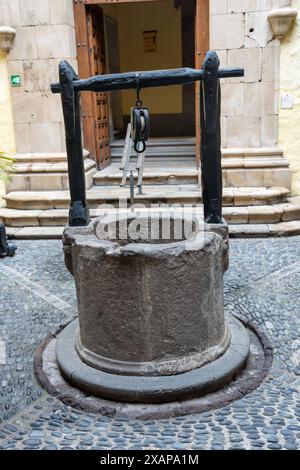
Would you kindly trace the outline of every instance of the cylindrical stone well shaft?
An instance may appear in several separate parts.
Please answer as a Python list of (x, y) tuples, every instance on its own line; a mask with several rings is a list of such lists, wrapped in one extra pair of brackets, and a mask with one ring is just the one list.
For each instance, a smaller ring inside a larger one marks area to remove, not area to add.
[[(226, 239), (209, 227), (200, 227), (196, 218), (175, 216), (150, 215), (105, 217), (95, 220), (86, 228), (69, 228), (65, 230), (64, 240), (76, 285), (78, 303), (79, 327), (71, 341), (78, 361), (94, 371), (96, 383), (101, 374), (116, 380), (122, 375), (127, 381), (179, 377), (183, 378), (194, 371), (202, 371), (228, 354), (232, 343), (232, 333), (224, 316), (223, 295), (223, 276), (227, 247)], [(63, 350), (58, 348), (57, 360), (67, 377), (72, 375), (61, 355)], [(129, 395), (116, 392), (119, 399), (131, 400)], [(97, 393), (97, 387), (86, 386), (87, 390)], [(164, 394), (164, 387), (160, 386), (160, 395)], [(237, 368), (241, 368), (241, 361), (237, 361)], [(99, 395), (103, 386), (99, 384)]]

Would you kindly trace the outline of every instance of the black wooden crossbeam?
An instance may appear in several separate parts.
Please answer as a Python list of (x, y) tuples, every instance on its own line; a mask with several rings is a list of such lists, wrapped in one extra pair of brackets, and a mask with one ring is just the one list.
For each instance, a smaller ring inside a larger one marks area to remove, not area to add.
[[(203, 69), (181, 68), (180, 69), (158, 70), (154, 71), (136, 72), (102, 75), (95, 76), (87, 79), (79, 80), (74, 79), (73, 86), (74, 91), (79, 92), (84, 91), (103, 92), (119, 90), (136, 89), (139, 82), (139, 88), (145, 88), (165, 86), (176, 85), (182, 85), (192, 83), (203, 79), (204, 73)], [(218, 69), (218, 78), (244, 77), (244, 69), (238, 68)], [(61, 90), (59, 82), (51, 85), (51, 89), (53, 93), (60, 93)]]

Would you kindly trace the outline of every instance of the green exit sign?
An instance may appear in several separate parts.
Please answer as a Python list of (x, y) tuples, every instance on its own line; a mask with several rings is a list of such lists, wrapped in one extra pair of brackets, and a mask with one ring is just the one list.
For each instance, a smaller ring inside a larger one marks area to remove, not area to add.
[(11, 86), (14, 87), (20, 87), (21, 85), (21, 76), (19, 75), (11, 75)]

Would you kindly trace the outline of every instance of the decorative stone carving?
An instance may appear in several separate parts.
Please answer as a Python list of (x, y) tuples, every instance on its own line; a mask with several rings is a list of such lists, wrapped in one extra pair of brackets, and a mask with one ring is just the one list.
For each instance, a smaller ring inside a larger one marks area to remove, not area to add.
[(282, 8), (270, 11), (268, 14), (268, 19), (272, 27), (274, 34), (277, 39), (282, 40), (287, 35), (296, 19), (297, 15), (297, 10), (293, 8), (288, 7)]
[(0, 26), (0, 51), (5, 51), (3, 52), (7, 53), (11, 50), (12, 44), (16, 34), (16, 30), (11, 27), (7, 26)]

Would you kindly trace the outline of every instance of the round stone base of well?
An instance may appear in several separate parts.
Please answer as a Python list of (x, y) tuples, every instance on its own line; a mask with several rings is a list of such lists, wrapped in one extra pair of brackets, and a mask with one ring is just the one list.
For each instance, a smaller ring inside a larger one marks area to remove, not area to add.
[[(100, 413), (107, 416), (123, 417), (135, 419), (157, 419), (196, 413), (219, 408), (239, 399), (256, 389), (267, 376), (272, 363), (273, 353), (268, 338), (252, 324), (240, 319), (226, 316), (233, 335), (242, 331), (238, 344), (232, 344), (230, 355), (235, 350), (236, 371), (228, 365), (227, 360), (218, 365), (219, 376), (216, 384), (215, 377), (210, 376), (214, 384), (208, 382), (204, 385), (204, 375), (201, 381), (189, 377), (190, 383), (178, 380), (172, 387), (177, 387), (176, 393), (184, 391), (185, 398), (173, 400), (169, 398), (175, 393), (173, 388), (166, 403), (155, 403), (152, 397), (161, 397), (161, 389), (148, 392), (147, 397), (152, 396), (148, 403), (126, 402), (110, 397), (114, 389), (114, 397), (122, 393), (124, 388), (120, 388), (120, 376), (113, 377), (118, 383), (117, 393), (115, 387), (115, 383), (104, 382), (99, 377), (103, 379), (106, 374), (98, 376), (98, 382), (91, 381), (91, 375), (81, 376), (80, 389), (77, 377), (80, 377), (83, 372), (90, 374), (95, 371), (88, 366), (78, 363), (72, 338), (66, 339), (63, 349), (68, 350), (71, 356), (76, 359), (73, 377), (69, 376), (67, 380), (63, 377), (57, 363), (56, 354), (59, 340), (67, 334), (71, 336), (76, 328), (76, 321), (71, 323), (54, 334), (49, 334), (37, 349), (35, 359), (35, 372), (40, 383), (51, 395), (55, 396), (66, 404), (90, 412)], [(126, 393), (137, 396), (137, 390), (133, 389), (129, 376), (125, 377)], [(97, 391), (101, 390), (101, 398), (92, 393), (90, 387), (96, 385)], [(134, 377), (139, 380), (141, 386), (145, 387), (142, 377)], [(240, 348), (242, 336), (244, 346), (243, 353)], [(207, 378), (213, 370), (206, 370)], [(176, 379), (182, 379), (184, 374), (179, 374)], [(110, 399), (104, 398), (104, 394), (108, 393)], [(197, 389), (190, 388), (193, 382)], [(68, 374), (72, 374), (71, 369), (67, 368)], [(225, 370), (220, 371), (220, 367), (226, 368), (227, 374)]]
[(113, 374), (93, 368), (82, 361), (76, 350), (76, 337), (79, 326), (77, 320), (70, 323), (58, 336), (56, 351), (56, 357), (59, 368), (67, 381), (83, 391), (99, 397), (117, 401), (136, 403), (161, 403), (198, 397), (216, 390), (222, 387), (231, 381), (239, 374), (244, 367), (249, 354), (250, 342), (248, 332), (242, 323), (231, 315), (227, 320), (231, 338), (229, 347), (221, 357), (197, 369), (175, 375), (146, 376)]

